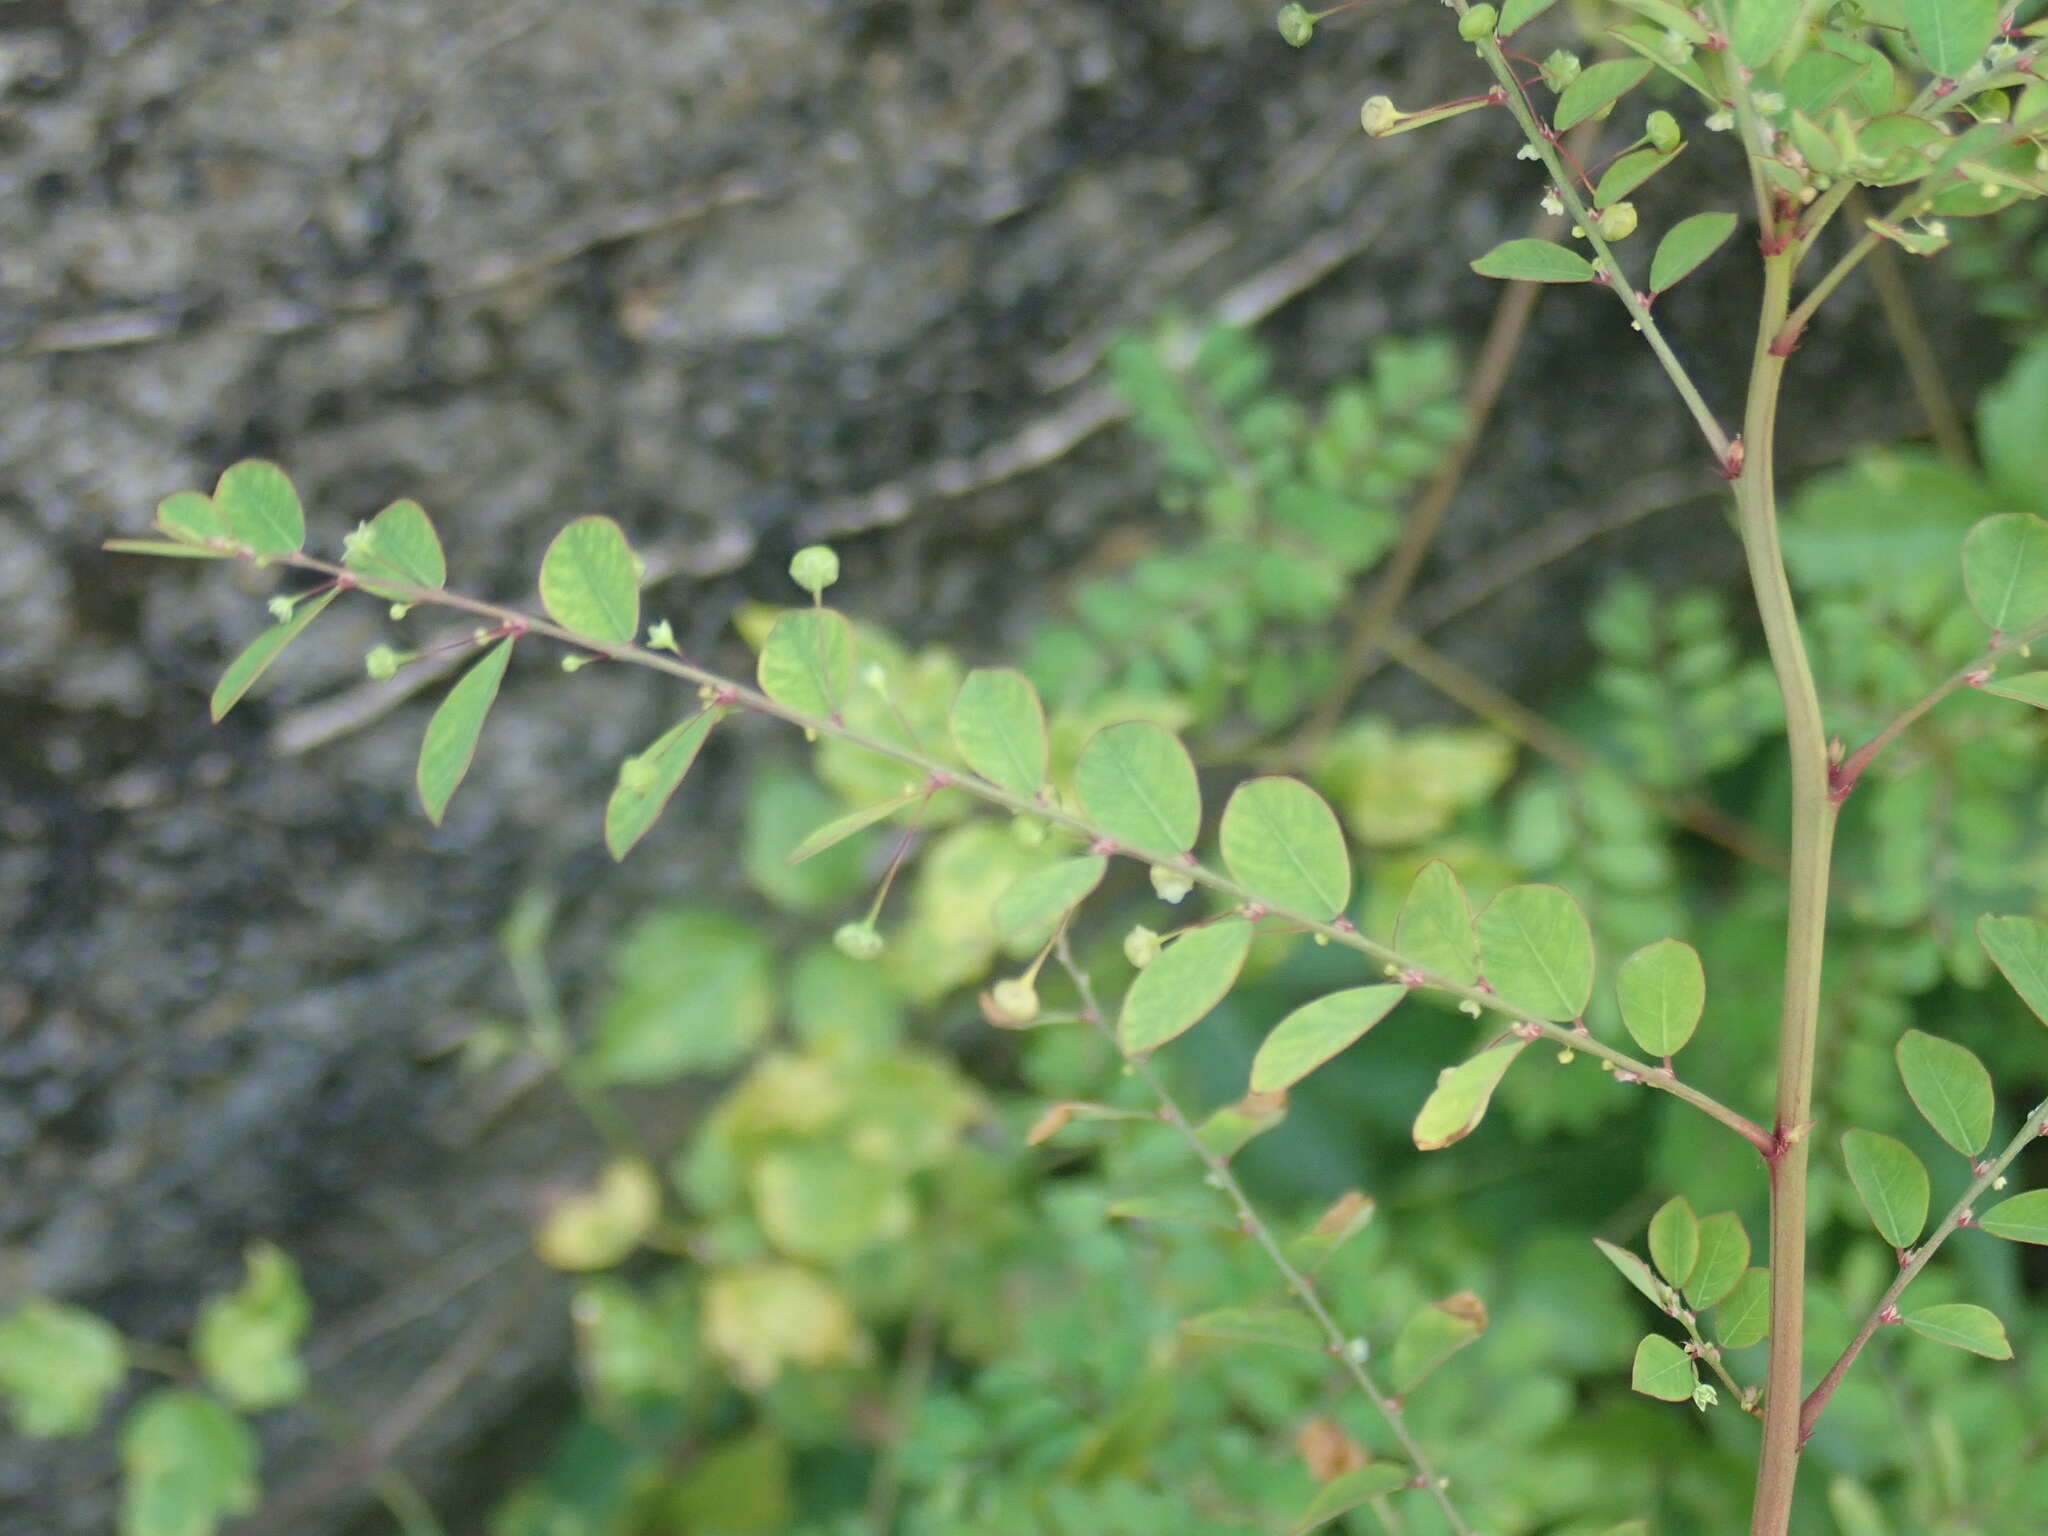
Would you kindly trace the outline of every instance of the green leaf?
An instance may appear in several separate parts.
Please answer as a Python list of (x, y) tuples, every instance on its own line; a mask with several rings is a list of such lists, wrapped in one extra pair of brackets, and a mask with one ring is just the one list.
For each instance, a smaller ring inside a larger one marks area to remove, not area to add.
[(638, 633), (639, 586), (645, 567), (631, 549), (622, 528), (609, 517), (590, 515), (573, 520), (554, 537), (544, 554), (539, 575), (539, 589), (544, 608), (557, 624), (580, 636), (613, 645), (631, 644)]
[(0, 1396), (7, 1398), (15, 1427), (23, 1436), (34, 1439), (86, 1433), (96, 1426), (107, 1396), (120, 1385), (128, 1369), (122, 1335), (98, 1316), (81, 1308), (34, 1296), (0, 1318)]
[(1982, 692), (2019, 701), (2039, 708), (2048, 709), (2048, 671), (2036, 671), (2002, 679), (1994, 679), (1978, 686)]
[(786, 856), (785, 862), (792, 865), (804, 862), (888, 818), (924, 795), (922, 788), (914, 788), (891, 798), (831, 819), (806, 834)]
[(788, 855), (808, 833), (843, 809), (843, 799), (826, 791), (810, 773), (785, 764), (756, 769), (748, 782), (741, 848), (742, 867), (748, 883), (786, 913), (815, 914), (848, 901), (869, 884), (869, 865), (874, 840), (857, 836), (796, 866), (788, 863)]
[(439, 537), (426, 513), (415, 501), (399, 500), (386, 507), (345, 542), (344, 563), (363, 578), (366, 589), (383, 598), (403, 598), (403, 594), (378, 590), (375, 581), (394, 581), (420, 588), (441, 589), (446, 581), (445, 556)]
[(2048, 520), (2028, 513), (2003, 513), (1984, 519), (1971, 529), (1963, 545), (1963, 568), (1965, 584), (1972, 607), (1993, 631), (2008, 634), (2026, 630), (2048, 616)]
[(1487, 1049), (1467, 1061), (1439, 1072), (1437, 1084), (1418, 1114), (1411, 1133), (1418, 1150), (1438, 1150), (1463, 1139), (1477, 1127), (1485, 1113), (1496, 1086), (1527, 1042), (1517, 1039)]
[(1401, 985), (1374, 985), (1343, 990), (1317, 999), (1292, 1011), (1270, 1032), (1258, 1050), (1251, 1067), (1250, 1086), (1255, 1093), (1284, 1090), (1351, 1045), (1378, 1022), (1407, 994)]
[(1981, 916), (1975, 927), (1981, 944), (2022, 1000), (2044, 1023), (2048, 1023), (2048, 925), (2027, 916)]
[(1936, 75), (1951, 80), (1964, 74), (1982, 58), (1997, 35), (2000, 0), (1902, 0), (1902, 9), (1908, 33), (1924, 60)]
[(617, 783), (608, 801), (604, 818), (604, 842), (614, 860), (620, 860), (652, 828), (694, 762), (712, 727), (725, 711), (709, 707), (670, 728), (644, 750), (621, 764)]
[(1393, 1344), (1389, 1367), (1391, 1390), (1404, 1398), (1446, 1361), (1482, 1336), (1488, 1324), (1487, 1308), (1477, 1295), (1466, 1290), (1418, 1309), (1405, 1320)]
[(2011, 1197), (1999, 1203), (1979, 1218), (1978, 1224), (1986, 1233), (2008, 1240), (2048, 1246), (2048, 1190), (2036, 1190)]
[(630, 928), (614, 953), (612, 987), (602, 1007), (585, 1065), (599, 1082), (663, 1083), (694, 1071), (721, 1071), (741, 1061), (768, 1030), (774, 1014), (775, 953), (756, 927), (720, 909), (687, 906), (662, 909), (643, 916)]
[(1684, 1288), (1686, 1298), (1695, 1311), (1703, 1311), (1723, 1301), (1739, 1281), (1747, 1268), (1751, 1252), (1751, 1243), (1739, 1215), (1731, 1211), (1713, 1214), (1699, 1219), (1699, 1248), (1697, 1262)]
[(272, 462), (246, 459), (223, 472), (212, 498), (229, 538), (260, 555), (284, 555), (298, 552), (306, 539), (303, 513), (297, 493), (283, 470)]
[(1682, 144), (1668, 152), (1651, 146), (1632, 151), (1619, 157), (1602, 174), (1595, 190), (1594, 206), (1603, 208), (1614, 202), (1625, 198), (1676, 160), (1685, 148)]
[(155, 557), (198, 559), (221, 559), (234, 558), (230, 551), (211, 549), (184, 542), (140, 539), (108, 539), (99, 546), (105, 551)]
[(855, 655), (853, 631), (845, 617), (833, 609), (813, 608), (788, 611), (777, 620), (763, 645), (757, 663), (757, 677), (762, 691), (778, 703), (806, 715), (828, 718), (837, 716), (852, 686)]
[(1651, 74), (1652, 64), (1640, 59), (1615, 59), (1596, 63), (1585, 68), (1558, 97), (1552, 125), (1560, 133), (1608, 109)]
[(1230, 990), (1243, 966), (1251, 940), (1251, 924), (1241, 919), (1224, 919), (1190, 931), (1172, 943), (1137, 976), (1125, 995), (1118, 1024), (1118, 1039), (1124, 1054), (1142, 1056), (1179, 1036), (1205, 1016)]
[(1327, 1342), (1319, 1326), (1304, 1313), (1291, 1307), (1267, 1308), (1231, 1307), (1215, 1310), (1183, 1320), (1181, 1331), (1200, 1337), (1241, 1342), (1259, 1343), (1320, 1353), (1326, 1349)]
[(1621, 1275), (1641, 1294), (1660, 1310), (1668, 1314), (1676, 1311), (1677, 1299), (1671, 1288), (1662, 1281), (1642, 1259), (1630, 1251), (1596, 1237), (1593, 1241), (1596, 1248)]
[(1718, 1305), (1715, 1331), (1721, 1343), (1729, 1349), (1745, 1348), (1764, 1339), (1769, 1334), (1770, 1277), (1767, 1268), (1750, 1267)]
[(1917, 1109), (1948, 1145), (1972, 1159), (1983, 1150), (1990, 1140), (1995, 1097), (1991, 1077), (1977, 1056), (1965, 1047), (1917, 1030), (1908, 1030), (1897, 1043), (1895, 1055), (1901, 1078)]
[(1496, 32), (1499, 37), (1507, 37), (1549, 9), (1557, 0), (1505, 0), (1500, 9)]
[(180, 543), (202, 545), (232, 539), (222, 511), (211, 498), (198, 492), (182, 491), (160, 500), (156, 510), (155, 526), (169, 538)]
[(1650, 286), (1652, 294), (1661, 294), (1676, 285), (1711, 257), (1732, 234), (1738, 223), (1736, 215), (1724, 212), (1707, 212), (1688, 217), (1670, 229), (1660, 241), (1651, 263)]
[(1903, 1315), (1903, 1323), (1915, 1332), (1938, 1343), (1965, 1350), (1993, 1360), (2012, 1359), (2012, 1349), (2002, 1324), (1995, 1314), (1980, 1306), (1961, 1303), (1928, 1306)]
[(1593, 264), (1571, 249), (1551, 241), (1526, 237), (1508, 240), (1471, 262), (1472, 270), (1479, 275), (1492, 278), (1547, 283), (1576, 283), (1592, 281), (1596, 273)]
[(125, 1474), (120, 1516), (120, 1536), (211, 1536), (227, 1519), (251, 1513), (258, 1503), (258, 1444), (246, 1421), (210, 1397), (185, 1388), (161, 1388), (142, 1399), (127, 1415), (121, 1432), (120, 1451)]
[(1353, 874), (1344, 836), (1333, 809), (1311, 788), (1292, 778), (1264, 777), (1243, 782), (1232, 795), (1221, 818), (1219, 838), (1224, 863), (1230, 872), (1261, 903), (1324, 921), (1342, 915), (1351, 895)]
[(1280, 1126), (1286, 1120), (1287, 1108), (1285, 1094), (1252, 1092), (1240, 1100), (1220, 1107), (1201, 1122), (1195, 1131), (1203, 1146), (1215, 1157), (1228, 1161), (1254, 1139)]
[(748, 1189), (764, 1235), (782, 1255), (831, 1268), (841, 1268), (882, 1242), (904, 1240), (914, 1223), (917, 1212), (898, 1172), (847, 1154), (845, 1147), (823, 1140), (766, 1148), (747, 1167)]
[(484, 721), (494, 701), (508, 665), (514, 639), (508, 636), (486, 651), (452, 687), (431, 718), (423, 739), (416, 772), (418, 793), (430, 821), (439, 826), (454, 792), (470, 768)]
[(1649, 1225), (1648, 1240), (1652, 1260), (1660, 1274), (1673, 1287), (1683, 1291), (1693, 1274), (1700, 1256), (1701, 1237), (1700, 1222), (1688, 1201), (1681, 1196), (1666, 1202), (1654, 1215)]
[(245, 1280), (235, 1291), (210, 1297), (201, 1308), (192, 1338), (193, 1357), (210, 1384), (237, 1409), (252, 1411), (277, 1408), (300, 1400), (308, 1388), (308, 1375), (297, 1349), (310, 1321), (310, 1305), (292, 1260), (277, 1248), (260, 1242), (247, 1251)]
[(1411, 962), (1434, 976), (1460, 986), (1470, 986), (1478, 977), (1479, 951), (1469, 903), (1455, 874), (1443, 860), (1430, 860), (1417, 872), (1396, 921), (1394, 946), (1403, 961)]
[(1718, 1305), (1716, 1320), (1716, 1334), (1722, 1344), (1729, 1349), (1747, 1348), (1769, 1335), (1770, 1275), (1766, 1268), (1750, 1267)]
[[(1318, 1489), (1290, 1531), (1290, 1536), (1303, 1536), (1337, 1518), (1377, 1499), (1410, 1485), (1413, 1476), (1406, 1466), (1395, 1462), (1376, 1460), (1336, 1477)], [(1524, 3), (1550, 4), (1552, 0), (1524, 0)], [(1513, 8), (1517, 0), (1509, 0), (1509, 9)]]
[(1632, 1367), (1631, 1388), (1638, 1393), (1669, 1402), (1690, 1401), (1699, 1384), (1696, 1363), (1686, 1351), (1670, 1340), (1658, 1335), (1648, 1335), (1639, 1340)]
[(297, 638), (339, 594), (339, 589), (331, 588), (318, 596), (299, 604), (290, 619), (266, 630), (247, 646), (225, 669), (212, 695), (210, 703), (211, 718), (217, 723), (234, 706), (291, 641)]
[(999, 786), (1023, 795), (1034, 795), (1046, 781), (1048, 745), (1044, 710), (1034, 687), (1022, 673), (1007, 669), (976, 669), (964, 678), (951, 709), (950, 730), (962, 758), (975, 773)]
[(1062, 919), (1098, 888), (1107, 867), (1107, 859), (1097, 854), (1070, 858), (1020, 875), (995, 904), (995, 924), (1013, 954), (1035, 953), (1049, 938)]
[(1750, 68), (1759, 68), (1767, 64), (1784, 45), (1807, 7), (1808, 0), (1733, 0), (1734, 7), (1730, 35), (1730, 44), (1737, 58)]
[(1643, 1050), (1655, 1058), (1671, 1057), (1689, 1041), (1702, 1014), (1705, 1000), (1705, 978), (1698, 954), (1690, 945), (1670, 937), (1643, 947), (1622, 962), (1615, 980), (1624, 1025)]
[(1863, 1484), (1846, 1475), (1836, 1475), (1829, 1483), (1828, 1494), (1829, 1509), (1842, 1536), (1892, 1536), (1893, 1528), (1884, 1515), (1883, 1505)]
[(1842, 1136), (1842, 1150), (1850, 1178), (1875, 1227), (1895, 1249), (1908, 1249), (1917, 1240), (1925, 1224), (1930, 1194), (1928, 1174), (1916, 1155), (1895, 1137), (1863, 1130), (1849, 1130)]
[(1311, 1228), (1295, 1237), (1288, 1245), (1288, 1257), (1299, 1266), (1310, 1271), (1317, 1269), (1341, 1247), (1371, 1223), (1376, 1213), (1376, 1204), (1371, 1197), (1354, 1190), (1340, 1197), (1326, 1209)]
[(1178, 853), (1190, 849), (1199, 833), (1201, 814), (1200, 794), (1194, 767), (1184, 747), (1172, 733), (1151, 722), (1133, 721), (1101, 729), (1086, 743), (1075, 769), (1075, 787), (1085, 811), (1118, 843), (1131, 850), (1157, 854)]
[(2012, 505), (2048, 507), (2048, 442), (2038, 425), (2048, 413), (2048, 335), (2037, 335), (2001, 379), (1983, 392), (1977, 403), (1977, 429), (1985, 468)]
[(1553, 1022), (1570, 1022), (1582, 1015), (1591, 997), (1594, 969), (1593, 936), (1580, 907), (1568, 893), (1555, 885), (1534, 884), (1511, 887), (1498, 895), (1477, 918), (1476, 930), (1484, 975), (1497, 994), (1509, 1005)]

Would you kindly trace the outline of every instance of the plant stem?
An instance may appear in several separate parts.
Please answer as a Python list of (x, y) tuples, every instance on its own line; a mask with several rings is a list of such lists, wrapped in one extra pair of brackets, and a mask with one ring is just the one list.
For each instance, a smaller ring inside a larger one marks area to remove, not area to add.
[(1805, 1279), (1804, 1260), (1810, 1117), (1832, 842), (1839, 804), (1832, 793), (1825, 730), (1779, 545), (1774, 484), (1776, 416), (1786, 359), (1774, 345), (1788, 309), (1791, 283), (1803, 246), (1765, 258), (1763, 298), (1746, 408), (1743, 469), (1734, 483), (1745, 555), (1786, 715), (1793, 800), (1785, 969), (1779, 1041), (1775, 1147), (1768, 1156), (1770, 1191), (1771, 1337), (1762, 1446), (1751, 1522), (1751, 1536), (1787, 1536), (1797, 1467)]
[[(1426, 986), (1503, 1017), (1526, 1038), (1546, 1038), (1607, 1061), (1633, 1079), (1678, 1098), (1727, 1126), (1766, 1156), (1774, 1146), (1773, 1137), (1754, 1121), (1676, 1078), (1671, 1069), (1645, 1063), (1578, 1029), (1535, 1018), (1482, 987), (1462, 985), (1359, 933), (1347, 917), (1323, 919), (1258, 900), (1244, 885), (1178, 851), (1149, 850), (1120, 844), (1106, 829), (1039, 796), (1009, 791), (919, 750), (848, 726), (841, 718), (807, 714), (695, 663), (634, 644), (602, 642), (522, 611), (435, 588), (427, 588), (378, 577), (378, 593), (408, 603), (448, 607), (494, 621), (512, 636), (538, 635), (620, 662), (662, 672), (697, 684), (721, 704), (743, 708), (892, 759), (924, 773), (934, 788), (951, 787), (987, 802), (1065, 830), (1089, 845), (1169, 870), (1283, 923), (1369, 956), (1413, 986)], [(355, 575), (339, 564), (301, 553), (263, 558), (335, 577), (345, 586), (355, 586)], [(257, 558), (247, 550), (234, 550), (236, 558)]]
[[(1210, 1181), (1233, 1203), (1241, 1228), (1257, 1242), (1287, 1286), (1323, 1332), (1328, 1349), (1387, 1424), (1410, 1461), (1417, 1486), (1429, 1491), (1455, 1536), (1473, 1536), (1473, 1531), (1450, 1499), (1447, 1486), (1408, 1427), (1399, 1400), (1382, 1390), (1354, 1349), (1354, 1340), (1335, 1320), (1309, 1276), (1294, 1264), (1258, 1213), (1224, 1157), (1219, 1156), (1204, 1141), (1151, 1064), (1144, 1057), (1123, 1058), (1154, 1095), (1162, 1121), (1171, 1126), (1206, 1169)], [(1116, 1047), (1118, 1042), (1097, 1000), (1089, 977), (1075, 960), (1067, 934), (1063, 929), (1056, 942), (1056, 955), (1080, 994), (1084, 1016)]]
[(1800, 1443), (1807, 1438), (1836, 1388), (1879, 1326), (1897, 1320), (1896, 1305), (1903, 1292), (1954, 1232), (1974, 1218), (1973, 1205), (2003, 1174), (2006, 1169), (2031, 1142), (2048, 1133), (2048, 1099), (2030, 1110), (2024, 1126), (1993, 1161), (1978, 1166), (1972, 1182), (1927, 1240), (1902, 1263), (1898, 1273), (1849, 1344), (1801, 1406), (1798, 1421)]

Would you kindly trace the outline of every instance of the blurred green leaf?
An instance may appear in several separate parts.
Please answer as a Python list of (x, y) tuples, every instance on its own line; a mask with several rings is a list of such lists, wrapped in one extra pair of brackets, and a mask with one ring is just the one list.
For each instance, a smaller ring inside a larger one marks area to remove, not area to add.
[(1482, 1300), (1472, 1292), (1462, 1291), (1417, 1309), (1405, 1320), (1393, 1343), (1388, 1368), (1388, 1384), (1395, 1394), (1405, 1398), (1448, 1359), (1479, 1339), (1488, 1326), (1488, 1312)]
[(800, 713), (828, 719), (839, 714), (853, 684), (855, 650), (852, 629), (842, 614), (828, 608), (796, 609), (782, 615), (770, 631), (757, 660), (757, 678), (762, 691), (774, 701)]
[(1413, 1477), (1408, 1468), (1397, 1462), (1376, 1461), (1342, 1474), (1323, 1485), (1305, 1508), (1290, 1536), (1301, 1536), (1378, 1498), (1407, 1486)]
[(601, 1082), (665, 1082), (690, 1072), (724, 1070), (743, 1058), (769, 1027), (773, 1014), (773, 951), (755, 927), (721, 910), (699, 907), (671, 907), (644, 915), (628, 930), (614, 954), (613, 981), (584, 1064)]
[(1973, 608), (1994, 633), (2012, 633), (2028, 629), (2048, 616), (2048, 519), (2021, 513), (2004, 513), (1983, 520), (1972, 529), (1963, 546), (1964, 581)]
[(210, 1297), (201, 1308), (191, 1341), (194, 1358), (209, 1383), (233, 1406), (246, 1412), (275, 1408), (301, 1400), (308, 1388), (308, 1375), (297, 1350), (310, 1321), (310, 1304), (291, 1258), (269, 1244), (256, 1244), (245, 1255), (247, 1274), (236, 1291)]
[(2030, 917), (1985, 915), (1977, 921), (1977, 934), (1986, 952), (2019, 996), (2043, 1023), (2048, 1023), (2048, 925)]
[(34, 1296), (0, 1318), (0, 1394), (7, 1398), (15, 1426), (23, 1436), (34, 1439), (86, 1433), (97, 1424), (107, 1396), (119, 1386), (127, 1372), (126, 1348), (119, 1332), (89, 1310)]
[(950, 713), (951, 733), (963, 759), (975, 772), (996, 785), (1024, 795), (1035, 795), (1047, 778), (1048, 746), (1044, 709), (1030, 681), (1021, 673), (1010, 669), (976, 669), (963, 680)]
[(212, 1536), (228, 1518), (252, 1513), (258, 1500), (258, 1445), (245, 1420), (199, 1392), (174, 1387), (158, 1389), (142, 1399), (128, 1414), (121, 1430), (121, 1458), (126, 1476), (120, 1514), (121, 1536)]
[(1327, 1341), (1318, 1325), (1302, 1311), (1289, 1307), (1264, 1308), (1233, 1307), (1215, 1310), (1186, 1319), (1181, 1325), (1183, 1332), (1198, 1337), (1274, 1345), (1286, 1348), (1321, 1353), (1327, 1348)]

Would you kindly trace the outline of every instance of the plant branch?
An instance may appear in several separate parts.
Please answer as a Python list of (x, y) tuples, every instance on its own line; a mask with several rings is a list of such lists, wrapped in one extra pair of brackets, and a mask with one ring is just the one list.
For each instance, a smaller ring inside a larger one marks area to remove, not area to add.
[(1879, 1327), (1898, 1320), (1897, 1304), (1901, 1295), (1953, 1233), (1974, 1220), (1973, 1204), (2001, 1178), (2007, 1168), (2032, 1141), (2048, 1133), (2048, 1099), (2032, 1108), (2022, 1129), (1993, 1161), (1975, 1165), (1975, 1174), (1969, 1186), (1930, 1236), (1902, 1262), (1898, 1273), (1842, 1353), (1801, 1405), (1798, 1422), (1801, 1444), (1808, 1437), (1844, 1376)]
[[(1887, 247), (1873, 252), (1869, 259), (1869, 274), (1895, 346), (1906, 369), (1929, 430), (1942, 457), (1954, 466), (1969, 468), (1973, 458), (1968, 427), (1954, 399), (1903, 272), (1898, 252)], [(1847, 205), (1852, 216), (1860, 222), (1872, 215), (1868, 201), (1859, 188), (1851, 194)]]
[[(376, 583), (379, 596), (414, 604), (448, 607), (492, 621), (500, 635), (538, 635), (617, 662), (644, 667), (694, 683), (724, 704), (739, 707), (892, 759), (923, 773), (934, 788), (953, 787), (984, 801), (1065, 830), (1088, 845), (1168, 870), (1288, 925), (1371, 957), (1410, 985), (1433, 988), (1476, 1007), (1502, 1015), (1527, 1038), (1547, 1038), (1606, 1061), (1633, 1080), (1674, 1096), (1721, 1122), (1766, 1156), (1776, 1143), (1755, 1121), (1677, 1078), (1670, 1069), (1647, 1064), (1577, 1028), (1567, 1028), (1519, 1010), (1482, 985), (1464, 986), (1359, 933), (1348, 918), (1322, 919), (1260, 901), (1241, 883), (1177, 850), (1151, 850), (1124, 845), (1102, 827), (1037, 795), (1021, 794), (983, 780), (922, 751), (848, 726), (841, 718), (810, 715), (688, 660), (631, 643), (613, 644), (593, 639), (528, 613), (437, 588), (420, 587), (379, 576)], [(345, 588), (357, 586), (356, 575), (345, 566), (303, 553), (261, 558), (326, 575)], [(222, 550), (239, 558), (258, 559), (250, 550)]]
[[(1161, 1120), (1170, 1126), (1205, 1167), (1210, 1182), (1233, 1203), (1241, 1229), (1255, 1239), (1289, 1289), (1323, 1332), (1327, 1349), (1384, 1420), (1400, 1444), (1415, 1474), (1414, 1485), (1430, 1493), (1455, 1536), (1473, 1536), (1473, 1531), (1449, 1498), (1447, 1480), (1435, 1471), (1428, 1456), (1407, 1425), (1400, 1400), (1381, 1389), (1359, 1355), (1354, 1340), (1335, 1320), (1310, 1277), (1292, 1262), (1247, 1195), (1226, 1160), (1208, 1146), (1147, 1059), (1125, 1056), (1126, 1063), (1154, 1095)], [(1115, 1046), (1119, 1045), (1097, 999), (1088, 974), (1077, 964), (1064, 928), (1056, 939), (1056, 955), (1080, 995), (1084, 1015)]]

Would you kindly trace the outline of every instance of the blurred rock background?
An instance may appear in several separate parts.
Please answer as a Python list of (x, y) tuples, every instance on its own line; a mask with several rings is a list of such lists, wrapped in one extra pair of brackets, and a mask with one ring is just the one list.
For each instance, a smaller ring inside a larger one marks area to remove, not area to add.
[[(1493, 113), (1374, 145), (1357, 132), (1358, 100), (1376, 90), (1414, 106), (1471, 90), (1474, 66), (1425, 0), (1371, 0), (1297, 54), (1279, 42), (1266, 0), (471, 0), (7, 0), (0, 15), (0, 1302), (39, 1290), (101, 1308), (134, 1336), (181, 1339), (202, 1291), (232, 1282), (247, 1241), (271, 1238), (301, 1261), (321, 1319), (311, 1359), (344, 1425), (378, 1428), (455, 1520), (527, 1463), (563, 1393), (565, 1334), (522, 1235), (539, 1197), (597, 1160), (585, 1126), (542, 1092), (497, 1105), (447, 1055), (466, 1030), (510, 1004), (494, 934), (522, 888), (563, 892), (559, 956), (573, 996), (620, 917), (653, 895), (720, 890), (748, 751), (788, 744), (738, 732), (635, 859), (614, 873), (597, 843), (598, 810), (617, 763), (674, 713), (651, 680), (517, 662), (473, 774), (438, 833), (412, 805), (412, 760), (427, 704), (366, 685), (358, 660), (384, 629), (374, 604), (342, 605), (220, 729), (206, 724), (205, 695), (220, 666), (263, 623), (260, 575), (104, 557), (99, 540), (144, 529), (156, 501), (254, 453), (287, 465), (322, 544), (401, 493), (435, 515), (460, 588), (520, 600), (553, 529), (590, 510), (618, 516), (657, 569), (648, 604), (694, 653), (745, 666), (727, 618), (743, 597), (784, 600), (787, 552), (827, 536), (845, 551), (851, 607), (992, 657), (1116, 528), (1154, 525), (1146, 464), (1119, 436), (1097, 364), (1108, 340), (1171, 306), (1265, 323), (1303, 390), (1359, 367), (1376, 334), (1449, 329), (1469, 356), (1497, 296), (1464, 263), (1533, 216), (1540, 187)], [(1572, 293), (1549, 298), (1420, 599), (1563, 509), (1597, 518), (1627, 486), (1713, 487), (1689, 430), (1612, 304)], [(1620, 563), (1734, 572), (1735, 544), (1711, 499), (1551, 566), (1468, 613), (1440, 643), (1507, 684), (1558, 677), (1581, 647), (1578, 598)], [(106, 1530), (114, 1477), (108, 1445), (0, 1446), (0, 1536)], [(1790, 422), (1795, 455), (1912, 425), (1890, 360), (1842, 356), (1823, 331), (1800, 362), (1832, 382)], [(275, 1506), (248, 1529), (329, 1532), (357, 1520), (366, 1465), (309, 1437), (269, 1448)], [(1668, 309), (1719, 400), (1733, 399), (1749, 295), (1740, 277), (1682, 291)]]

